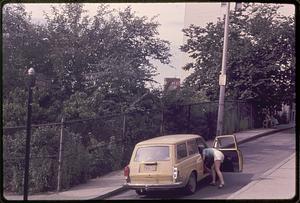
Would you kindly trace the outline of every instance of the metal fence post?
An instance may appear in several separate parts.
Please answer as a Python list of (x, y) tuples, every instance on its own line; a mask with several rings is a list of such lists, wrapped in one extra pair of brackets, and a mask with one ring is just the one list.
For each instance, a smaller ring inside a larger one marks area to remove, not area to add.
[(191, 106), (189, 103), (188, 108), (188, 120), (187, 129), (189, 133), (190, 131), (190, 127), (191, 113)]
[(126, 114), (124, 111), (123, 118), (123, 123), (122, 136), (122, 140), (121, 151), (123, 155), (124, 158), (125, 145), (124, 147), (125, 144), (125, 140), (126, 128)]
[(161, 116), (160, 123), (160, 134), (163, 135), (164, 135), (164, 108), (162, 108)]
[(237, 130), (240, 131), (241, 127), (241, 119), (240, 108), (240, 104), (238, 100), (237, 101), (237, 113), (238, 123)]
[(126, 113), (124, 113), (123, 116), (123, 126), (122, 135), (122, 139), (125, 139), (126, 127)]
[(254, 127), (253, 114), (253, 105), (254, 104), (250, 103), (250, 115), (251, 117), (250, 120), (251, 118), (250, 123), (251, 127), (249, 128), (253, 129)]
[(63, 142), (64, 126), (64, 117), (62, 117), (61, 123), (60, 140), (59, 152), (58, 169), (58, 176), (57, 187), (57, 191), (58, 193), (61, 189), (61, 181), (62, 165), (62, 160), (63, 162), (62, 158), (63, 146)]

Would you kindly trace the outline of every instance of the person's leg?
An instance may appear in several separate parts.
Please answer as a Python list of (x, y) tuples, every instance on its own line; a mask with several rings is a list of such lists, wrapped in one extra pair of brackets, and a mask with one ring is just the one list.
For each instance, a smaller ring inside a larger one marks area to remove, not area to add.
[(216, 160), (214, 161), (215, 169), (215, 170), (220, 180), (220, 184), (223, 184), (224, 186), (224, 180), (221, 170), (220, 172), (221, 161), (220, 160)]
[(215, 184), (216, 182), (216, 173), (214, 164), (212, 164), (211, 169), (212, 180), (211, 184)]

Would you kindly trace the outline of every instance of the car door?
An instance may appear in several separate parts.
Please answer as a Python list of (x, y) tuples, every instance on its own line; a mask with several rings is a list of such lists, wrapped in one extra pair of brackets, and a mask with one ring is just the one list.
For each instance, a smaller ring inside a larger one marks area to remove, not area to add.
[(243, 168), (243, 158), (242, 153), (239, 149), (237, 144), (236, 137), (233, 135), (222, 135), (220, 136), (216, 136), (216, 137), (213, 143), (213, 147), (221, 151), (224, 155), (224, 160), (221, 166), (221, 171), (226, 172), (242, 172)]
[(176, 149), (175, 147), (176, 152), (176, 156), (175, 159), (176, 159), (174, 167), (178, 169), (179, 173), (179, 178), (181, 181), (186, 182), (188, 177), (189, 173), (190, 164), (188, 159), (188, 155), (186, 142), (184, 142), (176, 144)]
[(210, 175), (209, 171), (205, 170), (204, 168), (204, 164), (203, 160), (202, 153), (205, 148), (208, 148), (208, 146), (205, 141), (202, 137), (200, 137), (196, 139), (196, 141), (199, 153), (201, 156), (201, 165), (200, 163), (201, 169), (200, 167), (201, 173), (199, 173), (203, 176), (200, 177), (199, 175), (199, 179), (205, 178), (208, 175)]
[(196, 170), (197, 174), (197, 180), (200, 180), (202, 178), (203, 174), (203, 170), (202, 157), (199, 153), (197, 145), (196, 139), (194, 139), (187, 141), (188, 156), (190, 157), (191, 167), (191, 171), (194, 170)]

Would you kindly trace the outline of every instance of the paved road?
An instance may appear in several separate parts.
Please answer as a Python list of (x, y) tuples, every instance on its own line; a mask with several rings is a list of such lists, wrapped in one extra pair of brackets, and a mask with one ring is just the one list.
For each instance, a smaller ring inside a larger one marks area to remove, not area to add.
[(224, 177), (226, 185), (222, 190), (216, 188), (218, 187), (208, 186), (207, 182), (210, 180), (206, 180), (199, 184), (197, 192), (193, 195), (186, 196), (179, 191), (158, 192), (152, 193), (146, 196), (138, 196), (133, 189), (122, 193), (108, 199), (225, 199), (235, 192), (241, 189), (241, 188), (257, 178), (262, 174), (295, 152), (295, 128), (264, 137), (239, 145), (244, 157), (244, 168), (242, 173), (224, 173)]

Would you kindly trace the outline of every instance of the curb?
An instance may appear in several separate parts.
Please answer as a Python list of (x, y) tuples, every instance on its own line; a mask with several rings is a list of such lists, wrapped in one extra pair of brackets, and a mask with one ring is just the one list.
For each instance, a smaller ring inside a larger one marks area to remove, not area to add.
[(90, 200), (98, 200), (108, 198), (112, 196), (116, 195), (124, 191), (128, 190), (128, 189), (127, 187), (123, 185), (123, 186), (120, 187), (114, 190), (100, 196), (96, 197)]
[(276, 165), (272, 168), (267, 171), (258, 178), (264, 178), (272, 174), (275, 170), (279, 168), (286, 163), (296, 156), (296, 154), (294, 153), (287, 158)]
[(295, 153), (294, 153), (276, 165), (264, 173), (255, 180), (251, 182), (245, 186), (243, 187), (239, 190), (228, 197), (225, 199), (232, 199), (239, 195), (240, 194), (246, 191), (250, 188), (252, 187), (261, 181), (261, 179), (262, 179), (270, 175), (276, 170), (293, 158), (295, 157)]
[(272, 134), (282, 131), (296, 127), (294, 126), (290, 126), (288, 127), (287, 127), (279, 129), (270, 130), (269, 132), (266, 132), (259, 134), (256, 135), (248, 138), (245, 138), (245, 139), (238, 142), (238, 144), (240, 144), (251, 141), (258, 138)]

